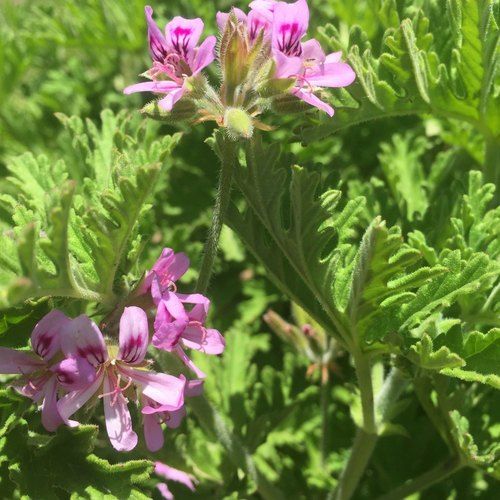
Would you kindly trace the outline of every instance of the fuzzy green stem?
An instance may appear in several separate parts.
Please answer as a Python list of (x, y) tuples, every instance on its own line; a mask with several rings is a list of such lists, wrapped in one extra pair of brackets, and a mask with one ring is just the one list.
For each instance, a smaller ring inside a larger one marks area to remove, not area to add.
[(353, 353), (353, 359), (358, 381), (361, 399), (363, 419), (363, 428), (367, 433), (376, 434), (377, 430), (375, 413), (374, 400), (373, 386), (371, 368), (371, 363), (369, 357), (356, 349)]
[(200, 293), (205, 293), (209, 285), (217, 252), (219, 240), (225, 214), (229, 205), (230, 200), (233, 171), (237, 153), (237, 143), (226, 137), (223, 137), (220, 142), (221, 165), (221, 169), (218, 188), (212, 216), (212, 222), (204, 248), (202, 261), (197, 284), (197, 291)]
[(367, 433), (362, 429), (358, 429), (354, 441), (347, 464), (342, 472), (336, 489), (331, 491), (327, 500), (349, 500), (353, 494), (368, 464), (376, 444), (378, 436), (375, 434)]
[(254, 482), (259, 493), (262, 498), (272, 500), (280, 500), (284, 498), (283, 494), (270, 483), (257, 469), (251, 455), (245, 448), (240, 440), (227, 426), (224, 420), (221, 416), (210, 403), (204, 395), (196, 397), (189, 398), (188, 403), (190, 407), (196, 415), (201, 426), (209, 433), (215, 436), (217, 440), (224, 448), (227, 452), (230, 460), (235, 467), (239, 469), (243, 469)]
[(411, 480), (407, 483), (380, 497), (376, 500), (402, 500), (413, 494), (417, 493), (426, 489), (433, 485), (442, 481), (456, 472), (463, 467), (459, 459), (455, 458), (452, 458), (439, 464), (429, 471)]
[[(373, 453), (378, 437), (375, 433), (368, 432), (364, 429), (358, 429), (346, 466), (342, 472), (336, 489), (331, 491), (328, 497), (329, 500), (349, 500), (354, 493), (361, 479)], [(379, 425), (384, 422), (392, 406), (399, 397), (406, 386), (407, 380), (398, 368), (393, 368), (387, 377), (376, 399), (375, 405), (373, 405), (373, 392), (371, 403), (374, 407), (373, 418), (377, 420)], [(358, 377), (361, 391), (366, 390), (365, 381), (367, 366), (371, 384), (371, 375), (366, 355), (360, 353), (356, 355)], [(365, 412), (363, 412), (365, 425)]]

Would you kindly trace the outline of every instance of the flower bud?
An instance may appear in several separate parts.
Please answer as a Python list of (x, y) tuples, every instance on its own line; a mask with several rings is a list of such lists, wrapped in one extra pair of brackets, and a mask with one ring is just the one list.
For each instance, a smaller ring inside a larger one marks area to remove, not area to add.
[(230, 107), (225, 110), (223, 125), (227, 128), (230, 135), (235, 138), (241, 138), (248, 139), (252, 137), (254, 127), (252, 122), (252, 118), (244, 109)]
[(220, 62), (223, 74), (223, 81), (225, 100), (227, 104), (232, 104), (236, 87), (246, 80), (248, 69), (247, 58), (249, 49), (248, 42), (234, 13), (231, 13), (222, 36), (220, 47)]

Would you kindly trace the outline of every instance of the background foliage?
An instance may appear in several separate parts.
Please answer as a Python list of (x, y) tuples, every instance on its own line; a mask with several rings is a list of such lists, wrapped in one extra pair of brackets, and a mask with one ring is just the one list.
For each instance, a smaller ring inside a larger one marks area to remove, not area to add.
[[(312, 112), (290, 117), (268, 117), (279, 127), (242, 151), (236, 185), (210, 290), (213, 324), (226, 334), (227, 350), (222, 358), (196, 360), (208, 376), (206, 393), (217, 413), (253, 457), (257, 475), (238, 467), (214, 431), (209, 412), (197, 420), (195, 407), (180, 429), (168, 432), (166, 448), (152, 457), (143, 444), (127, 456), (115, 454), (94, 424), (46, 435), (32, 406), (8, 389), (0, 391), (0, 490), (2, 498), (130, 498), (157, 497), (151, 460), (157, 459), (192, 473), (199, 481), (196, 493), (171, 485), (178, 498), (236, 498), (263, 497), (322, 498), (336, 485), (360, 420), (360, 400), (348, 348), (374, 353), (381, 375), (396, 364), (409, 383), (390, 415), (356, 497), (374, 499), (443, 463), (458, 463), (457, 471), (422, 494), (430, 498), (495, 498), (498, 494), (500, 352), (498, 274), (500, 214), (495, 197), (499, 169), (498, 76), (498, 2), (486, 0), (332, 0), (313, 2), (311, 18), (316, 35), (329, 50), (343, 50), (359, 77), (352, 87), (329, 94), (338, 111), (332, 120)], [(208, 125), (181, 131), (139, 117), (140, 96), (124, 97), (120, 91), (148, 66), (142, 0), (4, 1), (0, 5), (0, 307), (0, 345), (24, 347), (35, 322), (54, 305), (73, 315), (84, 311), (99, 318), (127, 293), (164, 246), (187, 252), (194, 264), (183, 285), (192, 288), (212, 207), (218, 160), (205, 140), (212, 132)], [(169, 0), (154, 5), (160, 17), (203, 17), (210, 32), (215, 30), (215, 12), (246, 2)], [(318, 345), (305, 344), (299, 327), (313, 324)], [(275, 322), (262, 319), (270, 308), (290, 325)], [(321, 384), (321, 366), (330, 372), (328, 384)]]

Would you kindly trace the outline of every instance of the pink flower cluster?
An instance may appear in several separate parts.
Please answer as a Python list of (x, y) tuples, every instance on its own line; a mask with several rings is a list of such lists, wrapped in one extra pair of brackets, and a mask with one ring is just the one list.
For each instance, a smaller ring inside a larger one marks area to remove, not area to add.
[[(317, 89), (323, 87), (344, 87), (350, 85), (355, 79), (355, 73), (348, 64), (341, 62), (341, 52), (337, 52), (326, 55), (317, 39), (311, 39), (304, 42), (302, 40), (307, 32), (309, 23), (309, 8), (306, 0), (299, 0), (294, 3), (271, 0), (254, 0), (249, 4), (250, 10), (248, 15), (235, 7), (233, 11), (239, 21), (247, 26), (250, 40), (255, 40), (260, 32), (270, 41), (272, 54), (276, 65), (276, 78), (295, 78), (295, 84), (290, 92), (305, 102), (326, 112), (330, 117), (335, 113), (332, 107), (318, 98), (313, 92)], [(219, 29), (223, 30), (230, 14), (218, 13), (217, 18)]]
[[(249, 4), (250, 10), (248, 15), (238, 8), (233, 8), (232, 12), (245, 32), (250, 44), (255, 42), (262, 35), (276, 66), (275, 79), (295, 79), (290, 92), (298, 98), (332, 116), (335, 112), (330, 105), (322, 101), (315, 93), (321, 87), (344, 87), (349, 85), (355, 80), (355, 73), (349, 65), (341, 61), (341, 51), (326, 55), (317, 40), (313, 39), (303, 41), (309, 22), (309, 8), (306, 0), (299, 0), (294, 3), (272, 0), (254, 0)], [(145, 6), (150, 52), (153, 62), (153, 67), (143, 75), (152, 81), (129, 86), (123, 91), (127, 94), (145, 91), (166, 95), (157, 104), (166, 111), (171, 111), (174, 105), (188, 90), (187, 81), (190, 77), (199, 73), (215, 59), (215, 37), (210, 36), (198, 47), (198, 43), (204, 24), (201, 19), (187, 19), (176, 17), (166, 25), (165, 36), (152, 19), (152, 7)], [(221, 34), (225, 30), (230, 14), (218, 12), (217, 21)]]
[[(84, 406), (93, 407), (102, 399), (107, 432), (113, 447), (120, 451), (129, 451), (137, 445), (138, 437), (133, 429), (128, 404), (131, 399), (141, 410), (146, 445), (150, 451), (158, 451), (164, 444), (162, 423), (171, 428), (179, 426), (185, 414), (184, 397), (196, 396), (202, 393), (204, 374), (193, 364), (184, 351), (184, 346), (210, 354), (221, 354), (226, 344), (218, 330), (204, 328), (210, 301), (200, 294), (179, 294), (175, 283), (187, 270), (190, 262), (183, 253), (176, 254), (170, 249), (164, 249), (161, 256), (140, 285), (136, 295), (151, 294), (156, 311), (151, 342), (148, 312), (134, 305), (124, 308), (119, 323), (118, 345), (111, 338), (106, 341), (97, 324), (84, 314), (72, 320), (57, 310), (51, 311), (35, 327), (31, 336), (32, 352), (4, 348), (0, 348), (0, 373), (21, 375), (12, 385), (22, 394), (41, 404), (42, 425), (49, 431), (54, 431), (63, 423), (72, 427), (79, 424), (70, 418)], [(175, 376), (150, 370), (152, 360), (145, 359), (150, 342), (156, 348), (175, 353), (199, 378), (189, 381), (183, 375)]]

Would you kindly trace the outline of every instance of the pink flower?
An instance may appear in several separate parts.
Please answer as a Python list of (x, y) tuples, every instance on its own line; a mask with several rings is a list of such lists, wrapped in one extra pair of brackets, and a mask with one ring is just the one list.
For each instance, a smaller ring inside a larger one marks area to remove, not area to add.
[[(171, 410), (164, 405), (161, 405), (147, 397), (143, 396), (142, 401), (142, 409), (144, 436), (147, 448), (153, 452), (157, 451), (163, 447), (164, 443), (164, 437), (161, 425), (164, 422), (168, 428), (174, 429), (179, 427), (186, 414), (184, 406), (176, 410)], [(201, 395), (203, 391), (203, 380), (192, 380), (187, 381), (184, 392), (184, 397), (195, 397)]]
[[(204, 326), (208, 313), (210, 303), (208, 299), (200, 294), (183, 294), (167, 292), (159, 301), (154, 326), (154, 332), (152, 343), (156, 348), (176, 353), (188, 367), (194, 371), (198, 377), (204, 378), (205, 374), (194, 365), (184, 352), (183, 347), (194, 349), (207, 354), (217, 355), (223, 353), (225, 346), (225, 342), (220, 332), (214, 329), (209, 329)], [(185, 304), (192, 305), (191, 309), (187, 310)]]
[(50, 432), (55, 431), (63, 421), (57, 409), (57, 396), (59, 387), (70, 391), (91, 378), (88, 364), (83, 360), (61, 360), (61, 331), (72, 321), (60, 311), (54, 309), (38, 322), (31, 335), (31, 345), (34, 353), (0, 347), (0, 374), (21, 374), (20, 378), (14, 383), (14, 387), (22, 394), (41, 404), (41, 415), (42, 423), (46, 430)]
[(317, 88), (324, 87), (344, 87), (349, 85), (355, 80), (355, 73), (349, 65), (340, 61), (341, 57), (340, 51), (326, 56), (318, 41), (314, 39), (302, 42), (303, 37), (307, 31), (309, 20), (309, 10), (306, 0), (299, 0), (294, 3), (278, 2), (260, 1), (251, 3), (261, 7), (265, 2), (273, 12), (272, 48), (277, 67), (276, 78), (295, 78), (296, 82), (291, 92), (299, 98), (333, 116), (334, 112), (332, 107), (318, 98), (314, 93)]
[(119, 346), (106, 346), (103, 336), (96, 324), (83, 314), (70, 323), (62, 340), (62, 349), (66, 355), (86, 359), (94, 368), (96, 376), (90, 384), (69, 393), (59, 400), (58, 405), (59, 414), (66, 424), (73, 426), (79, 423), (68, 419), (96, 394), (103, 399), (106, 425), (109, 438), (113, 447), (119, 451), (129, 451), (137, 445), (137, 434), (133, 431), (131, 417), (127, 406), (128, 400), (125, 395), (136, 398), (138, 393), (152, 401), (174, 411), (182, 407), (184, 400), (184, 391), (185, 379), (150, 371), (144, 368), (147, 364), (144, 360), (149, 344), (147, 314), (140, 308), (133, 306), (125, 308), (120, 320), (119, 333)]
[[(165, 464), (160, 462), (155, 462), (155, 473), (165, 479), (169, 481), (174, 481), (180, 483), (184, 485), (192, 491), (195, 491), (195, 487), (192, 479), (188, 474), (182, 471), (169, 466)], [(160, 492), (165, 500), (173, 500), (174, 498), (173, 494), (170, 491), (166, 483), (160, 483), (156, 486)]]
[(197, 75), (215, 59), (214, 49), (217, 39), (213, 36), (207, 37), (201, 45), (197, 46), (200, 37), (205, 23), (199, 18), (193, 19), (187, 19), (177, 16), (166, 25), (164, 35), (152, 19), (153, 9), (149, 6), (145, 6), (145, 12), (148, 28), (148, 36), (150, 52), (153, 62), (153, 67), (144, 75), (153, 81), (135, 84), (124, 89), (125, 95), (137, 92), (150, 92), (166, 95), (157, 104), (166, 111), (171, 111), (176, 102), (180, 100), (187, 90), (186, 79)]
[[(257, 38), (261, 31), (264, 33), (264, 37), (271, 39), (273, 15), (268, 9), (258, 8), (251, 10), (247, 16), (241, 9), (233, 8), (232, 11), (238, 20), (240, 22), (246, 25), (248, 36), (251, 43)], [(217, 23), (220, 31), (223, 32), (230, 14), (227, 13), (219, 12), (217, 14)]]
[(151, 269), (146, 274), (137, 292), (139, 295), (151, 291), (153, 294), (152, 286), (154, 280), (156, 283), (155, 293), (161, 295), (156, 297), (156, 302), (160, 299), (162, 294), (167, 291), (171, 291), (175, 292), (177, 289), (176, 282), (185, 274), (188, 269), (190, 264), (189, 259), (184, 253), (176, 253), (170, 248), (164, 248), (160, 256)]

